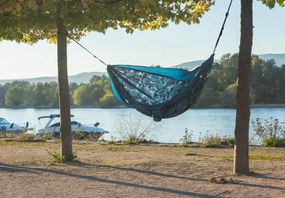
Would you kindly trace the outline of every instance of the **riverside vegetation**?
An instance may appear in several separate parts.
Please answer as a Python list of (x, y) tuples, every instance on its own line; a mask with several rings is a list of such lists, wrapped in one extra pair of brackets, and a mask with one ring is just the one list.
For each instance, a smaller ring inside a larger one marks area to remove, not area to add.
[[(206, 85), (195, 107), (235, 107), (236, 103), (236, 86), (237, 66), (238, 54), (226, 54), (222, 56), (220, 61), (213, 64), (212, 72)], [(251, 85), (252, 89), (251, 94), (251, 104), (285, 104), (285, 81), (283, 80), (285, 77), (285, 65), (277, 67), (274, 60), (265, 61), (256, 56), (252, 56), (252, 81)], [(30, 83), (26, 81), (16, 81), (0, 85), (0, 107), (58, 107), (58, 85), (56, 82), (42, 83)], [(114, 98), (110, 88), (108, 77), (104, 76), (93, 76), (87, 84), (83, 83), (79, 84), (73, 83), (70, 84), (71, 105), (76, 106), (87, 106), (110, 107), (118, 106), (119, 104)]]
[[(146, 120), (143, 116), (135, 116), (131, 114), (130, 116), (118, 121), (115, 128), (115, 133), (111, 135), (108, 144), (119, 144), (134, 145), (144, 143), (151, 144), (158, 143), (149, 136), (151, 132), (159, 130), (160, 126), (158, 123)], [(252, 145), (260, 145), (266, 147), (285, 147), (285, 123), (271, 117), (270, 120), (257, 118), (256, 121), (251, 121), (255, 132), (249, 143)], [(174, 145), (185, 147), (194, 147), (217, 148), (233, 147), (235, 143), (234, 137), (225, 135), (224, 137), (213, 131), (209, 131), (203, 136), (200, 135), (198, 142), (193, 141), (193, 135), (194, 131), (190, 130), (190, 132), (186, 127), (184, 135), (180, 138), (180, 143)], [(10, 141), (29, 142), (44, 142), (52, 140), (58, 141), (59, 137), (52, 134), (41, 134), (41, 135), (21, 133), (16, 134), (12, 133), (4, 133), (0, 133), (0, 138)], [(73, 140), (78, 141), (84, 141), (95, 142), (100, 139), (105, 143), (104, 136), (94, 133), (86, 133), (79, 131), (72, 133)]]
[(265, 119), (265, 120), (258, 118), (254, 121), (252, 123), (254, 127), (255, 133), (256, 137), (257, 135), (261, 141), (261, 143), (263, 146), (270, 147), (285, 147), (285, 123), (271, 117), (270, 120)]

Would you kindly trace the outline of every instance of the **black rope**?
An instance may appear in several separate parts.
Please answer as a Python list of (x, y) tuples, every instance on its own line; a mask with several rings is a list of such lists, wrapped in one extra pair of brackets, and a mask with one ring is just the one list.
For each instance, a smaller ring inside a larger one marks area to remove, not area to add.
[(58, 34), (63, 34), (67, 36), (68, 37), (80, 46), (95, 58), (99, 61), (106, 66), (108, 66), (104, 61), (100, 59), (94, 54), (85, 47), (79, 42), (74, 38), (67, 33), (64, 34), (65, 33), (60, 33)]
[(231, 0), (227, 11), (225, 15), (225, 18), (222, 25), (219, 35), (214, 48), (213, 53), (214, 55), (216, 50), (216, 49), (218, 45), (220, 39), (222, 35), (226, 21), (229, 15), (229, 13), (232, 3), (233, 0)]

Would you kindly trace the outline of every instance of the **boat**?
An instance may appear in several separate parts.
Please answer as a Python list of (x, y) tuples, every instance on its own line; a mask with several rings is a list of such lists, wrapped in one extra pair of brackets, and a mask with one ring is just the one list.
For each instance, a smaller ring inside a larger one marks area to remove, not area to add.
[[(40, 122), (44, 119), (46, 119), (48, 120), (45, 125), (44, 128), (39, 129), (37, 133), (38, 134), (52, 134), (56, 137), (59, 137), (60, 133), (60, 114), (52, 114), (48, 116), (42, 116), (38, 117), (39, 122)], [(80, 132), (83, 133), (87, 133), (101, 135), (102, 135), (109, 132), (107, 130), (98, 127), (100, 123), (98, 122), (97, 122), (92, 126), (87, 125), (85, 124), (81, 124), (80, 122), (72, 120), (72, 121), (71, 122), (71, 129), (72, 133)], [(74, 116), (75, 115), (71, 115), (71, 117), (73, 120)]]
[(5, 133), (9, 133), (14, 132), (19, 133), (26, 132), (28, 129), (29, 122), (26, 122), (26, 126), (22, 126), (14, 123), (11, 123), (4, 118), (1, 118), (0, 116), (0, 132)]

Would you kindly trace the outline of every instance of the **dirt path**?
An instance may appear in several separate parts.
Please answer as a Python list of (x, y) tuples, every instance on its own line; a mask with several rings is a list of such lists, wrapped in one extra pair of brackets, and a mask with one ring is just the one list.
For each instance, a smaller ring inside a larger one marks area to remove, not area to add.
[(25, 143), (0, 141), (0, 198), (13, 197), (34, 197), (38, 198), (45, 197), (285, 197), (285, 173), (284, 169), (285, 159), (285, 149), (250, 148), (251, 158), (250, 162), (252, 174), (248, 176), (239, 176), (231, 174), (233, 149), (184, 148), (171, 146), (155, 145), (138, 145), (134, 146), (120, 145), (101, 145), (97, 143), (74, 143), (74, 149), (80, 162), (54, 164), (50, 162), (52, 158), (47, 151), (58, 150), (59, 143)]

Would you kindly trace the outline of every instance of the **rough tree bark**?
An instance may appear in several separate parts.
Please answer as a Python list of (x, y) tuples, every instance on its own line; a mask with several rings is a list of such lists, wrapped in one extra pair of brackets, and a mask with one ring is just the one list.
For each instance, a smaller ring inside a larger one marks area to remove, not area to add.
[(70, 109), (70, 105), (69, 86), (68, 82), (67, 61), (67, 41), (65, 33), (66, 33), (66, 30), (62, 20), (58, 18), (57, 24), (57, 28), (58, 32), (57, 37), (57, 44), (58, 68), (58, 72), (59, 94), (60, 116), (60, 122), (61, 122), (60, 126), (61, 142), (61, 154), (65, 157), (66, 161), (68, 161), (72, 160), (72, 137), (71, 130)]
[(234, 165), (233, 172), (240, 174), (245, 174), (249, 173), (248, 144), (249, 138), (249, 130), (250, 108), (250, 87), (251, 65), (252, 42), (253, 34), (253, 25), (252, 0), (241, 0), (241, 32), (239, 54), (238, 62), (237, 95), (236, 94), (237, 100), (236, 123), (235, 130), (235, 136), (236, 144), (234, 150)]

